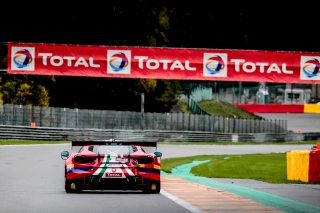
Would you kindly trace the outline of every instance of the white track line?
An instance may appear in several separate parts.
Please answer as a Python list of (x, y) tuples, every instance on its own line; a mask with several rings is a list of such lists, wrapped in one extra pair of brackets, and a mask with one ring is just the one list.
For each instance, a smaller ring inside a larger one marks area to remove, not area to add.
[(171, 194), (164, 190), (161, 190), (160, 193), (173, 201), (193, 213), (203, 213), (205, 212), (201, 210), (192, 205), (193, 204), (188, 203), (185, 201)]

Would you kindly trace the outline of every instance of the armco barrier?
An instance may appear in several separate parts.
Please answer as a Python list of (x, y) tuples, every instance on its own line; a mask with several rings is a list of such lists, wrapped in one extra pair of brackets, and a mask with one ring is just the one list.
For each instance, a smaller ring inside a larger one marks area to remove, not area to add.
[(287, 179), (290, 180), (300, 181), (305, 182), (320, 183), (320, 150), (296, 150), (288, 152), (287, 153)]
[(320, 150), (314, 150), (310, 152), (310, 156), (309, 167), (310, 168), (309, 173), (309, 182), (319, 182), (320, 184)]
[(303, 133), (299, 134), (291, 132), (285, 133), (223, 133), (204, 131), (176, 131), (154, 130), (134, 130), (112, 129), (88, 129), (66, 128), (38, 127), (10, 126), (4, 125), (0, 125), (0, 139), (12, 139), (35, 140), (65, 140), (69, 141), (74, 140), (85, 140), (98, 139), (100, 140), (113, 138), (123, 140), (129, 140), (133, 139), (138, 140), (153, 140), (173, 142), (192, 142), (209, 141), (224, 142), (222, 141), (231, 142), (255, 142), (259, 143), (268, 142), (282, 142), (297, 141), (314, 140), (320, 140), (320, 133)]
[(236, 106), (241, 108), (247, 111), (254, 113), (304, 113), (304, 105), (302, 104), (237, 104)]
[(304, 113), (320, 113), (320, 104), (305, 104), (304, 107)]
[(235, 106), (239, 107), (243, 109), (252, 113), (320, 113), (320, 104), (236, 104)]

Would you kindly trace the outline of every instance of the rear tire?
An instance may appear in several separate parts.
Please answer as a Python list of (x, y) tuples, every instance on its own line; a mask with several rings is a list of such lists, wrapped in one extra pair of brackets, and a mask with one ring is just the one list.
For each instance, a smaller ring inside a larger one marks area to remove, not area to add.
[(76, 181), (70, 180), (65, 179), (65, 189), (66, 193), (77, 193), (81, 192), (81, 190), (78, 184), (76, 183), (74, 182)]
[(66, 179), (65, 180), (65, 189), (66, 193), (72, 193), (73, 191), (71, 188), (71, 182)]
[(158, 194), (160, 193), (161, 185), (160, 181), (151, 180), (150, 179), (144, 188), (143, 191), (144, 193), (153, 194)]

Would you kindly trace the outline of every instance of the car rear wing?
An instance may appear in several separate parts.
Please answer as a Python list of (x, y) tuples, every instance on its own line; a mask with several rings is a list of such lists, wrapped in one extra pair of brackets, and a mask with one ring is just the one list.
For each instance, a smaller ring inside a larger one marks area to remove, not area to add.
[(136, 141), (129, 141), (121, 140), (109, 139), (107, 140), (97, 140), (79, 141), (72, 141), (71, 146), (78, 146), (97, 145), (133, 145), (140, 146), (153, 147), (157, 147), (157, 141), (140, 141), (142, 140)]

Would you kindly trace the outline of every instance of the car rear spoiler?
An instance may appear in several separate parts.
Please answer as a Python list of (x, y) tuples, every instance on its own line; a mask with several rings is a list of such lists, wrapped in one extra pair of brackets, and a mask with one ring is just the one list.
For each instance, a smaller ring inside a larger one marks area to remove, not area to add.
[(157, 141), (128, 141), (120, 140), (110, 139), (108, 140), (98, 140), (80, 141), (72, 141), (71, 146), (79, 146), (96, 145), (133, 145), (142, 146), (157, 147)]

